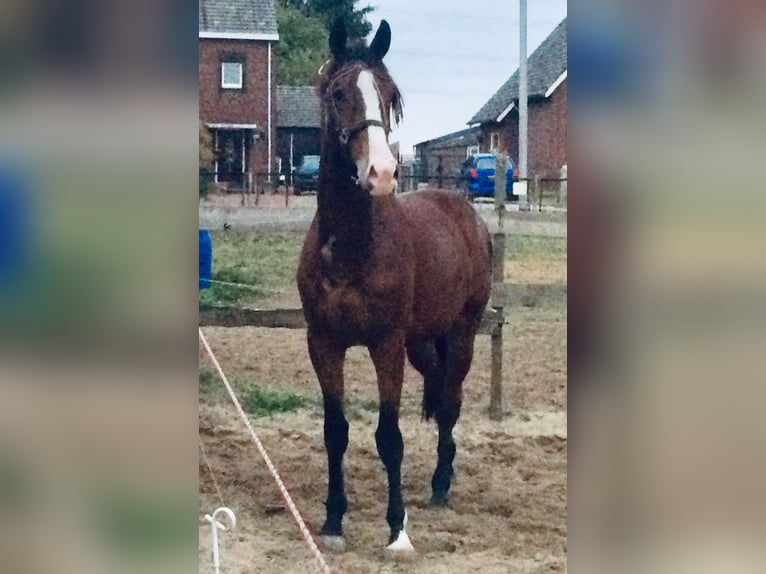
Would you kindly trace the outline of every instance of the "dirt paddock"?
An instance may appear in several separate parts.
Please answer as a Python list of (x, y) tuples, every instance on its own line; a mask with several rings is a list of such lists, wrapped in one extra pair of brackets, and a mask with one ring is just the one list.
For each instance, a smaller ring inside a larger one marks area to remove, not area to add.
[[(465, 382), (462, 414), (455, 429), (457, 452), (449, 509), (430, 508), (430, 482), (436, 461), (436, 424), (421, 422), (422, 380), (412, 368), (406, 367), (401, 410), (401, 428), (404, 439), (403, 495), (409, 518), (407, 531), (418, 554), (408, 563), (394, 563), (383, 557), (389, 531), (385, 518), (387, 498), (386, 476), (373, 439), (377, 422), (377, 392), (373, 367), (365, 348), (352, 348), (345, 364), (349, 446), (344, 463), (349, 508), (343, 523), (347, 549), (341, 554), (324, 553), (329, 565), (338, 573), (542, 573), (565, 572), (567, 549), (566, 300), (556, 300), (529, 307), (516, 306), (507, 310), (504, 353), (504, 407), (511, 412), (502, 422), (489, 421), (490, 337), (477, 336), (473, 366)], [(318, 568), (245, 427), (216, 377), (215, 392), (200, 392), (199, 429), (204, 455), (200, 457), (199, 573), (213, 573), (210, 526), (202, 517), (223, 504), (233, 509), (238, 519), (236, 531), (220, 533), (222, 573), (289, 573), (318, 572)], [(326, 456), (322, 436), (323, 417), (318, 383), (308, 358), (304, 330), (205, 327), (204, 332), (229, 379), (305, 396), (307, 405), (294, 412), (250, 419), (308, 526), (315, 536), (323, 522), (327, 482)], [(306, 228), (316, 208), (316, 196), (290, 197), (286, 208), (284, 194), (260, 196), (259, 206), (241, 206), (241, 196), (212, 197), (200, 206), (201, 227), (245, 229), (260, 225)], [(506, 225), (509, 232), (566, 237), (565, 215), (520, 213)], [(566, 283), (566, 261), (534, 260), (512, 263), (513, 281)], [(213, 371), (209, 358), (200, 354), (200, 368)], [(289, 293), (289, 306), (297, 306), (297, 293)], [(491, 205), (481, 207), (491, 220)]]
[[(349, 507), (343, 524), (348, 548), (341, 554), (324, 553), (330, 565), (338, 572), (361, 573), (375, 572), (452, 573), (479, 570), (483, 573), (520, 572), (566, 572), (567, 532), (566, 487), (566, 328), (561, 313), (522, 308), (512, 322), (506, 347), (505, 400), (512, 413), (499, 423), (488, 420), (489, 372), (489, 336), (477, 336), (475, 363), (465, 383), (463, 411), (454, 433), (458, 447), (449, 509), (430, 508), (430, 480), (436, 460), (435, 424), (420, 421), (422, 382), (415, 371), (407, 366), (402, 403), (401, 429), (404, 437), (403, 494), (409, 517), (408, 533), (418, 553), (411, 562), (395, 564), (382, 555), (389, 534), (385, 518), (387, 497), (386, 478), (373, 441), (377, 420), (374, 371), (365, 348), (350, 349), (345, 366), (350, 442), (344, 464)], [(220, 534), (223, 573), (267, 573), (317, 572), (317, 567), (251, 438), (228, 399), (201, 397), (199, 433), (210, 467), (200, 459), (200, 517), (224, 503), (235, 511), (238, 521), (237, 530)], [(205, 328), (204, 332), (229, 378), (244, 377), (266, 387), (288, 389), (309, 399), (308, 405), (296, 412), (252, 419), (254, 426), (312, 533), (316, 534), (323, 521), (327, 479), (319, 389), (307, 355), (304, 330)], [(199, 572), (213, 572), (209, 524), (200, 519)], [(201, 355), (201, 365), (209, 369), (210, 361)]]

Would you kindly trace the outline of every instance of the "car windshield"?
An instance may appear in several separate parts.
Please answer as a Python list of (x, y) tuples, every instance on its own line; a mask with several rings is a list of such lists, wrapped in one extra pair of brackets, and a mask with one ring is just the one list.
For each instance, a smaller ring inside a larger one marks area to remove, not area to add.
[[(476, 159), (476, 169), (483, 170), (494, 170), (496, 163), (496, 157), (485, 156), (487, 157), (481, 157)], [(506, 165), (506, 169), (510, 170), (514, 169), (513, 160), (509, 157), (507, 157)]]
[(302, 161), (301, 168), (303, 170), (317, 170), (319, 166), (320, 158), (319, 156), (305, 156)]
[(495, 168), (495, 157), (481, 157), (476, 160), (476, 169), (483, 170), (489, 170)]

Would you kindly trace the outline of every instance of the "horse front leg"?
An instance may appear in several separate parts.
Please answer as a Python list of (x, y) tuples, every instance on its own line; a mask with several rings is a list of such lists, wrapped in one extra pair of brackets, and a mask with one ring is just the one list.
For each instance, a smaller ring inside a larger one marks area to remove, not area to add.
[(348, 432), (349, 426), (344, 414), (343, 402), (344, 394), (343, 366), (345, 355), (345, 348), (334, 343), (329, 338), (309, 329), (308, 334), (308, 344), (310, 357), (322, 390), (324, 407), (324, 439), (328, 462), (328, 492), (326, 504), (326, 520), (320, 532), (324, 545), (333, 550), (344, 550), (345, 542), (342, 536), (342, 521), (347, 508), (347, 501), (344, 488), (343, 459), (348, 443)]
[(379, 421), (375, 436), (378, 452), (387, 472), (389, 501), (386, 517), (390, 528), (390, 536), (387, 551), (394, 554), (406, 553), (414, 551), (413, 547), (405, 530), (407, 518), (403, 503), (401, 488), (401, 465), (403, 457), (403, 441), (399, 426), (399, 412), (404, 364), (404, 334), (397, 332), (378, 345), (370, 346), (370, 353), (377, 375), (380, 401), (379, 412)]

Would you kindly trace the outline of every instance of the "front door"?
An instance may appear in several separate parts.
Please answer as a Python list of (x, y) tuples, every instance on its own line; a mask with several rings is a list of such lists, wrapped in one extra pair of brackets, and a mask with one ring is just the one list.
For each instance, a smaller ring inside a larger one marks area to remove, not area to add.
[(246, 130), (217, 130), (217, 149), (218, 153), (217, 162), (217, 170), (218, 182), (224, 182), (238, 186), (242, 186), (245, 180), (244, 174), (247, 172), (247, 145)]

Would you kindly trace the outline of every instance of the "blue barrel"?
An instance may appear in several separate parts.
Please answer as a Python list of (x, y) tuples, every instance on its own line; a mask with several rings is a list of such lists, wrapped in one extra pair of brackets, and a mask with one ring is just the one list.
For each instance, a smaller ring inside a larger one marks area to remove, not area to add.
[(199, 289), (208, 289), (210, 285), (212, 261), (212, 241), (208, 230), (204, 229), (199, 229)]
[(29, 187), (23, 171), (1, 162), (0, 167), (0, 288), (17, 283), (28, 269), (31, 252), (31, 200)]

